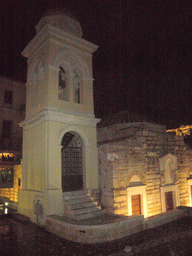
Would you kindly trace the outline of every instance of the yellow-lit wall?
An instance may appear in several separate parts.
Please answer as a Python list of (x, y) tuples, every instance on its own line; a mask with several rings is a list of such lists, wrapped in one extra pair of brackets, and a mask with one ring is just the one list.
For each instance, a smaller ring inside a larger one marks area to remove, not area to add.
[[(14, 173), (13, 188), (0, 188), (0, 196), (3, 197), (9, 198), (12, 201), (18, 203), (18, 201), (19, 195), (18, 197), (19, 191), (22, 187), (22, 165), (15, 165), (14, 168)], [(21, 182), (20, 185), (19, 187), (19, 178)], [(0, 170), (2, 169), (4, 168), (0, 168)]]

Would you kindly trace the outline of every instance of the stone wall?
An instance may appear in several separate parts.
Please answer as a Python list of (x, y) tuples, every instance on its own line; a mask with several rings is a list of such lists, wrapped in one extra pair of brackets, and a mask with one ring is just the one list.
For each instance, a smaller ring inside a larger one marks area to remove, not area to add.
[(187, 179), (192, 173), (192, 151), (187, 149), (182, 137), (179, 137), (174, 134), (167, 133), (164, 126), (142, 122), (130, 123), (116, 124), (111, 126), (98, 128), (99, 165), (100, 184), (101, 196), (101, 202), (103, 207), (107, 212), (126, 215), (128, 214), (128, 207), (127, 188), (131, 186), (139, 185), (129, 181), (136, 175), (139, 179), (141, 185), (146, 186), (147, 217), (162, 213), (161, 187), (165, 185), (165, 172), (160, 170), (160, 159), (168, 154), (173, 155), (177, 160), (177, 167), (174, 171), (175, 180), (173, 185), (178, 183), (179, 189), (180, 205), (184, 206), (189, 205), (189, 192)]

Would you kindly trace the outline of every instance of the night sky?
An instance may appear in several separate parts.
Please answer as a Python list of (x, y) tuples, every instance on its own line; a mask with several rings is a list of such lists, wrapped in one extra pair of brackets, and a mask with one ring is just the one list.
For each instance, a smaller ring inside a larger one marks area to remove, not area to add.
[(179, 126), (183, 124), (192, 124), (192, 8), (192, 1), (178, 0), (149, 1), (135, 0), (70, 0), (66, 1), (52, 0), (1, 0), (0, 15), (0, 73), (4, 76), (25, 82), (27, 64), (26, 59), (21, 56), (21, 52), (35, 35), (35, 26), (47, 9), (64, 8), (74, 14), (81, 23), (83, 32), (83, 38), (99, 46), (93, 57), (95, 115), (100, 118), (108, 114), (123, 110), (148, 116), (158, 122), (167, 124), (169, 128)]

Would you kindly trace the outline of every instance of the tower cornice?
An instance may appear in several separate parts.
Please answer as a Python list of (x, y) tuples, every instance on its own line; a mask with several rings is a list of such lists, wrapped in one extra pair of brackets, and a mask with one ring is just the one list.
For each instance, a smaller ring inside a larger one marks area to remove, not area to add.
[(77, 49), (84, 53), (91, 54), (95, 52), (98, 48), (98, 46), (94, 44), (89, 42), (86, 40), (71, 34), (49, 24), (45, 24), (43, 28), (36, 35), (26, 47), (21, 54), (25, 57), (29, 58), (48, 40), (52, 40), (64, 43), (71, 48)]
[(56, 111), (54, 110), (47, 110), (49, 109), (41, 111), (34, 116), (30, 118), (26, 119), (20, 123), (19, 124), (20, 127), (23, 127), (24, 131), (25, 130), (31, 129), (30, 128), (38, 125), (46, 121), (63, 123), (71, 125), (77, 125), (91, 127), (95, 127), (96, 125), (100, 120), (100, 119), (94, 117), (90, 117), (81, 115), (74, 115)]

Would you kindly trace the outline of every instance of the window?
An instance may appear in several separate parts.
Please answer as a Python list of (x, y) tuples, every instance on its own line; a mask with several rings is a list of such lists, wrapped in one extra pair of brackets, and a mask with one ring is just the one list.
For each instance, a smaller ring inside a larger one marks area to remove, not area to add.
[(4, 120), (3, 121), (3, 135), (2, 133), (3, 138), (10, 138), (11, 137), (12, 129), (12, 121)]
[(0, 188), (12, 188), (13, 186), (14, 175), (14, 171), (13, 168), (9, 168), (11, 169), (6, 169), (0, 172)]
[(5, 90), (4, 97), (4, 103), (9, 104), (13, 104), (13, 92), (11, 91)]

